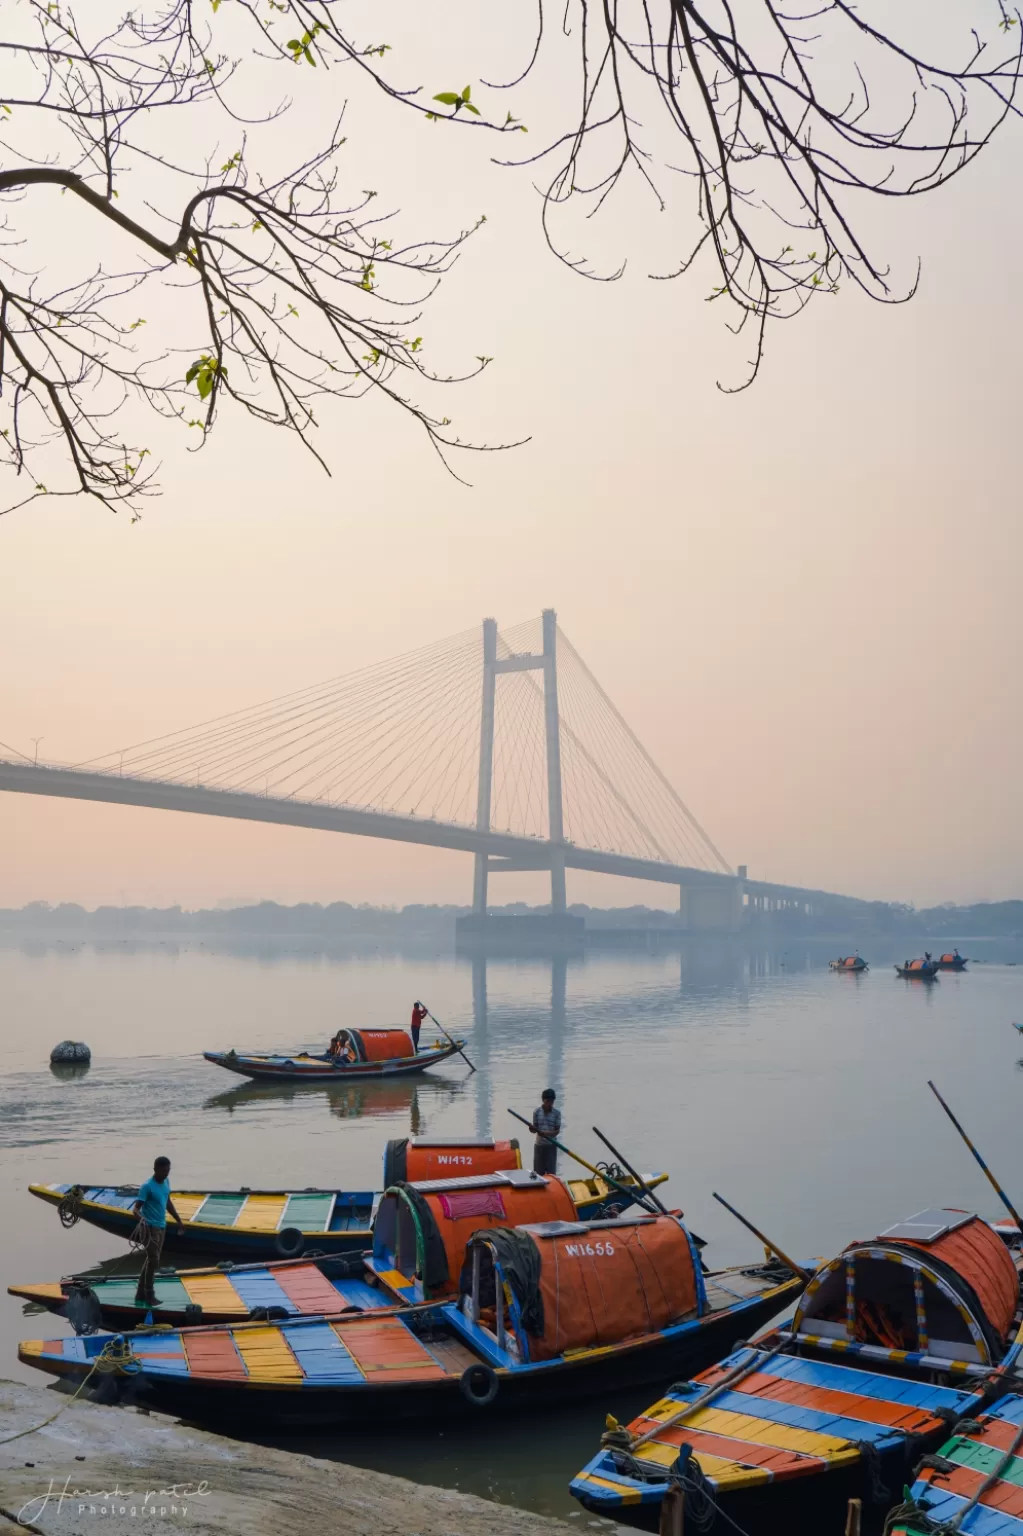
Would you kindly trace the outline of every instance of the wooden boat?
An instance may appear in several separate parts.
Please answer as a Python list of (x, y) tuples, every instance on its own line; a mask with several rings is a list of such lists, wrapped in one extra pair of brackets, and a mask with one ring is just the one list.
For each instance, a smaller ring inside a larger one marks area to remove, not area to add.
[[(468, 1242), (479, 1229), (548, 1220), (577, 1222), (592, 1193), (585, 1180), (570, 1186), (563, 1181), (517, 1170), (487, 1174), (391, 1186), (380, 1199), (372, 1235), (373, 1251), (352, 1257), (321, 1257), (237, 1266), (229, 1262), (203, 1269), (161, 1269), (157, 1279), (158, 1306), (135, 1305), (136, 1276), (75, 1275), (56, 1282), (11, 1285), (8, 1292), (67, 1317), (78, 1332), (94, 1331), (97, 1326), (124, 1330), (152, 1321), (178, 1326), (243, 1321), (270, 1308), (277, 1318), (396, 1308), (443, 1298), (455, 1293)], [(403, 1166), (437, 1156), (434, 1143), (389, 1143), (388, 1159)], [(501, 1155), (491, 1143), (491, 1156)]]
[(737, 1349), (691, 1381), (678, 1383), (626, 1428), (611, 1421), (600, 1451), (573, 1480), (570, 1490), (589, 1511), (656, 1531), (664, 1494), (677, 1478), (708, 1515), (707, 1529), (727, 1529), (726, 1516), (745, 1528), (792, 1529), (801, 1501), (809, 1499), (815, 1521), (830, 1509), (836, 1518), (848, 1498), (903, 1487), (910, 1466), (947, 1436), (949, 1423), (971, 1416), (1006, 1390), (1006, 1375), (1019, 1356), (1020, 1261), (989, 1224), (967, 1213), (928, 1209), (871, 1241), (854, 1243), (810, 1279), (790, 1322)]
[(894, 967), (898, 975), (902, 978), (928, 981), (936, 979), (940, 964), (929, 955), (908, 961), (901, 967), (897, 965)]
[[(647, 1380), (710, 1359), (733, 1334), (767, 1319), (798, 1291), (801, 1283), (780, 1265), (764, 1264), (703, 1275), (694, 1242), (679, 1214), (653, 1215), (633, 1211), (609, 1220), (590, 1223), (557, 1221), (477, 1231), (457, 1275), (459, 1300), (430, 1303), (388, 1316), (336, 1317), (189, 1329), (124, 1336), (114, 1374), (146, 1390), (152, 1404), (219, 1427), (254, 1416), (279, 1422), (327, 1417), (351, 1422), (417, 1420), (434, 1425), (448, 1416), (478, 1417), (483, 1408), (547, 1407), (568, 1395)], [(58, 1376), (85, 1376), (110, 1340), (100, 1336), (21, 1343), (21, 1361)]]
[(858, 974), (868, 969), (868, 964), (858, 953), (852, 956), (840, 957), (829, 961), (829, 969), (846, 973)]
[(410, 1075), (440, 1063), (459, 1052), (465, 1042), (436, 1040), (434, 1046), (415, 1051), (410, 1033), (403, 1030), (344, 1029), (337, 1032), (337, 1053), (311, 1054), (304, 1052), (293, 1055), (240, 1053), (233, 1048), (226, 1052), (203, 1052), (207, 1061), (256, 1081), (301, 1084), (334, 1084), (342, 1081)]
[(964, 1423), (921, 1468), (907, 1498), (891, 1518), (890, 1536), (925, 1536), (938, 1530), (958, 1531), (963, 1536), (1023, 1536), (1023, 1397), (1013, 1393), (1002, 1398), (972, 1425)]
[(957, 949), (952, 952), (940, 955), (937, 962), (939, 969), (960, 972), (966, 969), (968, 962), (967, 958), (961, 956)]
[[(174, 1191), (173, 1200), (184, 1226), (167, 1222), (165, 1252), (219, 1253), (232, 1258), (270, 1259), (299, 1257), (308, 1251), (331, 1255), (362, 1252), (371, 1246), (373, 1220), (381, 1198), (380, 1192), (309, 1189), (291, 1192), (242, 1189), (210, 1192)], [(138, 1197), (138, 1187), (58, 1183), (29, 1186), (30, 1192), (48, 1203), (60, 1207), (66, 1226), (80, 1219), (129, 1240), (138, 1225), (132, 1209)], [(601, 1214), (623, 1199), (605, 1179), (597, 1176), (567, 1181), (578, 1215), (584, 1219)], [(666, 1173), (647, 1175), (647, 1184), (655, 1186), (666, 1180)], [(454, 1155), (460, 1155), (468, 1143), (448, 1143)], [(432, 1156), (440, 1157), (439, 1144), (433, 1145)], [(618, 1181), (631, 1188), (631, 1178)], [(519, 1170), (526, 1179), (535, 1175)]]

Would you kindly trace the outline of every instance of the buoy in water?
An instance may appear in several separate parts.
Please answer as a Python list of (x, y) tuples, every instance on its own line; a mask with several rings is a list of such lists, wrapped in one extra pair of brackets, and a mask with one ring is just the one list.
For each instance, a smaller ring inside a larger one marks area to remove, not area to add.
[(91, 1050), (84, 1042), (68, 1040), (64, 1040), (55, 1046), (50, 1053), (50, 1062), (65, 1064), (88, 1064), (91, 1060)]

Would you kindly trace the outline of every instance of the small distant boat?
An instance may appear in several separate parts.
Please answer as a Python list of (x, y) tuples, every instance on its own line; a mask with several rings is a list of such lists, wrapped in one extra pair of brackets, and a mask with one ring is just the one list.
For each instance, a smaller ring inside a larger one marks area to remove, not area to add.
[(828, 961), (830, 970), (848, 973), (859, 973), (869, 969), (868, 964), (858, 953), (852, 956), (842, 957)]
[(358, 1079), (400, 1076), (417, 1073), (440, 1063), (461, 1051), (465, 1041), (436, 1041), (434, 1046), (416, 1051), (410, 1034), (406, 1030), (343, 1029), (335, 1035), (331, 1050), (320, 1054), (250, 1054), (231, 1049), (225, 1052), (203, 1052), (204, 1058), (213, 1064), (260, 1082), (325, 1084)]
[[(950, 1423), (970, 1418), (1006, 1391), (1021, 1352), (1019, 1249), (1011, 1250), (990, 1224), (966, 1212), (930, 1208), (887, 1230), (874, 1240), (853, 1243), (809, 1280), (792, 1318), (749, 1344), (740, 1344), (715, 1367), (667, 1387), (664, 1396), (626, 1427), (610, 1419), (599, 1451), (574, 1478), (569, 1490), (591, 1513), (657, 1532), (663, 1498), (675, 1483), (707, 1489), (708, 1519), (700, 1530), (734, 1536), (734, 1529), (770, 1531), (825, 1529), (818, 1511), (851, 1496), (868, 1498), (880, 1484), (897, 1491), (913, 1476), (909, 1469), (947, 1438)], [(806, 1500), (814, 1501), (809, 1520), (793, 1518)], [(994, 1525), (969, 1528), (993, 1536)]]
[(1023, 1024), (1017, 1022), (1013, 1022), (1013, 1026), (1019, 1033), (1023, 1034)]
[(1020, 1454), (1023, 1450), (1023, 1397), (1012, 1393), (999, 1400), (988, 1412), (959, 1427), (921, 1469), (892, 1526), (890, 1536), (924, 1536), (939, 1530), (957, 1531), (965, 1536), (1023, 1536), (1023, 1488), (1020, 1483)]
[(968, 962), (967, 958), (961, 956), (957, 949), (950, 953), (945, 953), (939, 956), (938, 962), (939, 970), (962, 971), (966, 969)]
[[(533, 1416), (569, 1395), (585, 1395), (687, 1371), (719, 1354), (739, 1331), (747, 1333), (779, 1311), (802, 1288), (802, 1280), (773, 1260), (704, 1274), (694, 1238), (678, 1213), (630, 1212), (596, 1224), (559, 1220), (475, 1231), (456, 1255), (457, 1268), (425, 1235), (427, 1264), (446, 1265), (451, 1299), (380, 1316), (322, 1316), (130, 1334), (117, 1341), (117, 1358), (111, 1361), (109, 1336), (22, 1341), (20, 1360), (56, 1376), (87, 1376), (103, 1351), (112, 1375), (147, 1390), (151, 1404), (221, 1428), (232, 1421), (301, 1422), (325, 1418), (354, 1424), (416, 1420), (432, 1428), (450, 1418), (475, 1418), (487, 1410), (518, 1409)], [(420, 1246), (413, 1205), (405, 1211), (396, 1205), (394, 1238)], [(457, 1220), (480, 1222), (482, 1211), (470, 1219), (467, 1200)]]
[(908, 979), (931, 981), (936, 978), (939, 968), (939, 962), (928, 953), (923, 957), (907, 960), (903, 966), (894, 966), (898, 976)]

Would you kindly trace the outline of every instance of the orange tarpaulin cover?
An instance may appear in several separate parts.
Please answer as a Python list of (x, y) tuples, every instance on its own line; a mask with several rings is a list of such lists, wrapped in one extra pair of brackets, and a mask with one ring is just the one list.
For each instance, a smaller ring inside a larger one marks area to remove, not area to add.
[(411, 1182), (485, 1174), (522, 1167), (517, 1141), (503, 1141), (478, 1145), (419, 1145), (410, 1140), (405, 1153), (406, 1165), (405, 1178)]
[(569, 1350), (613, 1344), (624, 1339), (658, 1331), (697, 1307), (697, 1285), (689, 1239), (677, 1219), (669, 1215), (650, 1222), (618, 1229), (597, 1228), (588, 1233), (550, 1237), (529, 1233), (541, 1255), (540, 1287), (544, 1314), (544, 1337), (529, 1339), (530, 1359), (551, 1359)]
[(1014, 1262), (1006, 1246), (989, 1225), (976, 1216), (927, 1245), (901, 1239), (900, 1246), (905, 1243), (942, 1262), (963, 1278), (978, 1298), (989, 1321), (1003, 1340), (1007, 1338), (1019, 1299), (1019, 1279)]
[(400, 1029), (372, 1030), (362, 1028), (350, 1032), (361, 1042), (363, 1060), (370, 1062), (377, 1062), (412, 1057), (416, 1054), (409, 1033)]
[(566, 1185), (557, 1177), (549, 1177), (546, 1182), (522, 1188), (507, 1185), (495, 1186), (501, 1197), (505, 1215), (487, 1214), (450, 1218), (445, 1214), (440, 1195), (426, 1194), (426, 1200), (441, 1236), (447, 1257), (450, 1282), (455, 1287), (464, 1261), (467, 1244), (474, 1233), (495, 1226), (510, 1227), (550, 1221), (576, 1222), (579, 1216)]

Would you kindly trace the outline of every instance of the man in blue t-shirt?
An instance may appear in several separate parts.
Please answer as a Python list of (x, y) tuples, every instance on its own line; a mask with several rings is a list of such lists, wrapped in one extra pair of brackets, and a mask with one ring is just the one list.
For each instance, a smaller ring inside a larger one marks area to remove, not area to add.
[(135, 1300), (137, 1305), (153, 1306), (160, 1303), (154, 1293), (156, 1272), (160, 1262), (164, 1243), (167, 1211), (183, 1232), (183, 1224), (171, 1198), (169, 1179), (171, 1164), (167, 1157), (158, 1157), (154, 1163), (153, 1176), (139, 1187), (139, 1195), (133, 1206), (133, 1212), (145, 1226), (144, 1263), (139, 1279)]

